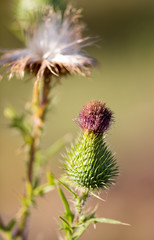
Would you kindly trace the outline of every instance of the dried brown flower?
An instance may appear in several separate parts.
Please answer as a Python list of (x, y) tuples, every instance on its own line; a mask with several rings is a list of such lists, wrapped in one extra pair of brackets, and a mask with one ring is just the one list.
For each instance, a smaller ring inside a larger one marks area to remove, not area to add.
[(26, 48), (22, 49), (13, 50), (7, 51), (3, 55), (0, 60), (0, 66), (6, 66), (9, 73), (10, 73), (9, 77), (11, 78), (14, 74), (18, 74), (22, 79), (26, 71), (31, 73), (39, 78), (45, 77), (49, 77), (53, 75), (58, 76), (68, 73), (81, 73), (79, 74), (89, 73), (89, 67), (95, 65), (96, 61), (92, 58), (89, 57), (80, 50), (84, 47), (90, 45), (95, 41), (88, 37), (83, 37), (83, 31), (85, 30), (85, 26), (80, 20), (81, 14), (81, 10), (77, 10), (69, 6), (66, 10), (63, 19), (60, 11), (55, 13), (51, 7), (46, 8), (41, 16), (41, 21), (36, 21), (37, 23), (30, 28), (28, 28), (32, 30), (27, 30), (27, 39)]

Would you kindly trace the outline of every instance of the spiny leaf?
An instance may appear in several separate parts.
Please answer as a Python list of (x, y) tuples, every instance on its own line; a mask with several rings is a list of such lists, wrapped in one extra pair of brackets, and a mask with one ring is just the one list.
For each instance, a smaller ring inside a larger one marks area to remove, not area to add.
[(46, 193), (47, 193), (53, 190), (53, 188), (54, 190), (56, 185), (54, 176), (50, 173), (47, 173), (47, 175), (48, 183), (44, 184), (40, 186), (36, 187), (35, 188), (33, 192), (34, 195), (37, 196), (39, 195), (42, 196)]
[(92, 218), (87, 221), (95, 223), (100, 223), (115, 224), (125, 225), (129, 226), (129, 224), (125, 223), (124, 223), (120, 221), (115, 220), (106, 218)]
[(74, 233), (72, 237), (72, 240), (76, 240), (79, 239), (79, 238), (85, 231), (89, 226), (92, 223), (96, 224), (97, 223), (103, 223), (114, 224), (125, 225), (129, 226), (129, 224), (120, 222), (120, 221), (115, 220), (111, 219), (103, 218), (96, 218), (92, 216), (92, 217), (86, 220), (85, 221), (84, 223), (78, 226), (76, 231)]
[(21, 134), (26, 142), (29, 144), (31, 143), (31, 128), (29, 124), (25, 121), (25, 115), (23, 114), (18, 114), (15, 109), (14, 109), (10, 107), (8, 108), (6, 108), (4, 112), (5, 117), (9, 119), (11, 121), (10, 126), (11, 128), (15, 128), (20, 131)]
[(100, 197), (96, 194), (92, 192), (90, 192), (91, 195), (102, 201), (106, 201)]
[(62, 138), (59, 139), (51, 145), (48, 149), (43, 152), (42, 157), (42, 161), (41, 165), (44, 164), (46, 164), (49, 159), (50, 159), (64, 147), (66, 146), (66, 144), (70, 142), (72, 138), (73, 137), (69, 134), (64, 135)]
[(47, 177), (48, 181), (51, 186), (55, 186), (55, 180), (54, 176), (50, 173), (47, 173)]
[(74, 195), (74, 198), (78, 198), (78, 195), (69, 188), (66, 184), (59, 180), (57, 181), (70, 192)]
[(63, 223), (70, 227), (70, 225), (67, 220), (60, 216), (59, 217)]
[(67, 220), (71, 223), (73, 222), (74, 216), (74, 215), (71, 210), (68, 202), (64, 194), (64, 193), (60, 187), (58, 187), (58, 189), (61, 199), (62, 199), (65, 210), (65, 211), (64, 215)]
[(74, 233), (72, 237), (72, 240), (76, 240), (80, 238), (79, 237), (85, 232), (85, 230), (89, 227), (90, 223), (88, 220), (87, 222), (81, 225), (79, 225), (77, 229)]
[(16, 220), (14, 219), (12, 219), (9, 223), (6, 228), (7, 231), (11, 231), (15, 225), (16, 224)]
[(64, 230), (66, 235), (68, 238), (65, 239), (70, 239), (71, 234), (72, 236), (72, 230), (73, 232), (72, 228), (67, 220), (60, 216), (59, 218), (60, 218), (63, 223), (63, 225), (60, 229), (60, 230)]
[(44, 194), (49, 192), (55, 189), (55, 186), (54, 185), (52, 186), (48, 184), (43, 184), (45, 185), (42, 185), (38, 187), (34, 190), (34, 195), (36, 196), (40, 195), (38, 196), (43, 196)]

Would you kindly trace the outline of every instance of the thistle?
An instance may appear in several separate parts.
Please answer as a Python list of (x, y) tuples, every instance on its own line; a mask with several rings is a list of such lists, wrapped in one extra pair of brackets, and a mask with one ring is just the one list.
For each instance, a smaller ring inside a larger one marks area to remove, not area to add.
[[(70, 73), (81, 73), (79, 74), (89, 73), (89, 67), (95, 65), (95, 60), (82, 52), (82, 49), (87, 46), (92, 44), (95, 41), (87, 37), (83, 37), (83, 33), (85, 29), (85, 24), (80, 21), (81, 15), (81, 10), (77, 10), (69, 6), (65, 11), (63, 15), (60, 10), (55, 13), (52, 7), (49, 6), (43, 9), (43, 13), (38, 13), (34, 23), (27, 27), (25, 35), (25, 42), (26, 48), (7, 51), (2, 57), (0, 61), (0, 66), (5, 65), (8, 69), (9, 74), (10, 72), (10, 78), (15, 74), (19, 75), (22, 79), (26, 71), (35, 75), (38, 79), (43, 77), (48, 78), (54, 75), (58, 77), (65, 74)], [(4, 50), (1, 52), (6, 52)]]
[[(37, 18), (31, 26), (26, 25), (25, 49), (9, 50), (3, 50), (4, 54), (0, 60), (0, 66), (5, 66), (10, 77), (17, 74), (22, 79), (26, 72), (31, 73), (35, 78), (33, 89), (32, 102), (26, 114), (18, 114), (14, 109), (7, 109), (4, 114), (9, 118), (11, 122), (10, 126), (17, 129), (23, 137), (26, 150), (26, 164), (25, 189), (24, 194), (21, 200), (21, 208), (16, 216), (8, 224), (4, 224), (0, 217), (0, 230), (6, 239), (20, 239), (24, 240), (28, 239), (28, 232), (29, 218), (31, 214), (31, 208), (36, 206), (36, 198), (52, 190), (57, 186), (65, 209), (64, 216), (60, 216), (61, 224), (61, 228), (65, 233), (63, 240), (78, 240), (91, 223), (100, 223), (122, 224), (121, 222), (109, 219), (95, 217), (95, 211), (89, 213), (81, 211), (87, 199), (94, 189), (105, 189), (115, 182), (115, 178), (118, 174), (118, 167), (114, 156), (105, 141), (105, 134), (109, 128), (113, 118), (112, 112), (100, 101), (94, 101), (84, 106), (79, 115), (77, 122), (83, 131), (79, 139), (76, 144), (68, 154), (65, 165), (66, 175), (71, 185), (81, 190), (78, 195), (62, 181), (63, 178), (57, 179), (51, 173), (47, 174), (47, 183), (41, 185), (41, 176), (39, 171), (43, 164), (57, 151), (67, 142), (63, 139), (42, 152), (40, 145), (40, 138), (41, 138), (48, 108), (50, 101), (50, 92), (54, 86), (52, 79), (53, 76), (59, 77), (70, 73), (88, 74), (91, 66), (95, 65), (96, 61), (82, 52), (83, 48), (91, 44), (95, 41), (88, 37), (82, 36), (86, 26), (80, 20), (81, 14), (81, 10), (77, 10), (69, 6), (62, 11), (56, 0), (54, 7), (47, 7), (37, 14)], [(61, 186), (67, 189), (73, 196), (75, 211), (72, 212)], [(58, 10), (55, 13), (53, 9)], [(30, 120), (27, 116), (31, 116)], [(40, 0), (41, 5), (43, 0)], [(35, 5), (31, 8), (34, 9)]]
[[(99, 217), (95, 217), (95, 210), (92, 212), (83, 211), (83, 206), (85, 205), (87, 198), (93, 195), (98, 198), (101, 198), (92, 191), (96, 189), (98, 190), (105, 189), (111, 185), (115, 183), (115, 179), (118, 174), (118, 167), (114, 156), (108, 146), (105, 140), (105, 132), (109, 129), (110, 125), (113, 120), (113, 114), (110, 109), (107, 108), (105, 104), (100, 101), (92, 101), (83, 107), (79, 115), (77, 122), (83, 131), (80, 137), (72, 148), (70, 152), (68, 152), (68, 157), (65, 157), (65, 173), (67, 185), (64, 183), (60, 182), (73, 196), (74, 207), (72, 211), (66, 198), (61, 188), (59, 188), (59, 192), (65, 209), (64, 216), (60, 218), (62, 222), (61, 228), (65, 232), (63, 240), (78, 240), (92, 222), (93, 224), (100, 223), (119, 224), (128, 225), (126, 224), (115, 220)], [(71, 188), (69, 186), (70, 184)]]
[(66, 157), (66, 173), (69, 180), (75, 186), (79, 188), (84, 188), (90, 191), (97, 189), (105, 189), (114, 183), (115, 183), (115, 179), (118, 174), (118, 167), (115, 158), (107, 144), (105, 138), (105, 134), (109, 127), (113, 119), (113, 115), (111, 111), (100, 101), (93, 101), (84, 106), (79, 115), (78, 124), (83, 130), (81, 136), (77, 142), (68, 153), (68, 157)]
[[(11, 121), (10, 126), (16, 128), (22, 135), (24, 140), (26, 151), (26, 161), (25, 192), (22, 203), (22, 207), (13, 222), (14, 224), (10, 230), (10, 239), (15, 239), (19, 236), (22, 239), (27, 239), (27, 224), (31, 213), (31, 209), (35, 204), (36, 197), (55, 187), (55, 182), (51, 179), (46, 185), (40, 185), (41, 175), (41, 163), (43, 163), (46, 158), (42, 152), (40, 146), (40, 142), (50, 101), (50, 93), (57, 82), (58, 84), (57, 78), (67, 74), (78, 73), (83, 75), (89, 73), (89, 68), (95, 64), (95, 60), (82, 52), (83, 48), (95, 42), (91, 38), (83, 36), (85, 25), (80, 21), (81, 15), (81, 10), (76, 10), (69, 5), (64, 12), (54, 5), (53, 7), (49, 6), (43, 7), (42, 9), (33, 15), (33, 23), (28, 22), (25, 26), (25, 48), (13, 50), (0, 50), (4, 53), (0, 60), (0, 66), (5, 67), (10, 78), (16, 75), (22, 79), (26, 73), (31, 74), (32, 77), (35, 77), (35, 81), (33, 87), (32, 101), (29, 105), (28, 113), (21, 115), (16, 113), (9, 109), (5, 112), (13, 114), (6, 114)], [(5, 227), (2, 227), (3, 231), (6, 235)], [(16, 229), (14, 230), (14, 225), (16, 225)], [(55, 7), (57, 11), (54, 11)]]

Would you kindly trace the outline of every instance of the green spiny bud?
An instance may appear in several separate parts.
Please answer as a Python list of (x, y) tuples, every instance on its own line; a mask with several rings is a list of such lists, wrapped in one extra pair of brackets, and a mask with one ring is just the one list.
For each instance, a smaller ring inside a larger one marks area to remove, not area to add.
[[(80, 118), (81, 127), (84, 131), (83, 133), (77, 142), (75, 146), (74, 145), (69, 153), (68, 151), (68, 157), (66, 158), (66, 162), (65, 167), (66, 173), (70, 181), (74, 186), (88, 189), (89, 190), (100, 189), (104, 189), (108, 187), (115, 182), (115, 178), (118, 174), (118, 167), (114, 156), (109, 148), (106, 143), (104, 134), (103, 130), (105, 131), (109, 125), (111, 118), (111, 111), (108, 110), (103, 103), (95, 101), (91, 102), (84, 107), (79, 116)], [(82, 119), (84, 115), (84, 120)], [(104, 125), (106, 122), (106, 126)]]

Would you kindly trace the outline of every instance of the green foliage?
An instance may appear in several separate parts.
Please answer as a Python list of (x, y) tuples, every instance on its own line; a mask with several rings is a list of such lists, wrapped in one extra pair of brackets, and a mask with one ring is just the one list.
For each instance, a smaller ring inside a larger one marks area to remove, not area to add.
[(92, 216), (88, 217), (90, 218), (85, 218), (84, 222), (78, 225), (75, 230), (73, 235), (72, 236), (72, 240), (76, 240), (80, 238), (83, 233), (84, 233), (91, 223), (95, 224), (98, 223), (103, 223), (114, 224), (127, 225), (129, 224), (122, 223), (122, 222), (111, 219), (103, 218), (96, 218)]
[(66, 220), (71, 224), (72, 223), (74, 219), (74, 215), (71, 210), (68, 202), (66, 198), (64, 193), (60, 187), (58, 187), (59, 193), (61, 198), (64, 205), (65, 210), (64, 215), (65, 220)]
[(41, 151), (37, 151), (36, 158), (35, 162), (37, 165), (42, 167), (44, 165), (55, 155), (63, 148), (67, 145), (66, 144), (70, 142), (72, 138), (70, 134), (68, 134), (64, 135), (64, 136), (60, 138), (52, 144), (46, 149)]
[(92, 218), (88, 220), (91, 221), (89, 222), (96, 224), (97, 223), (101, 223), (112, 224), (125, 225), (129, 226), (129, 224), (121, 222), (116, 220), (105, 218)]
[(72, 194), (73, 194), (74, 199), (78, 198), (78, 195), (73, 191), (64, 183), (62, 181), (58, 180), (59, 183), (64, 187)]
[(99, 188), (104, 189), (108, 187), (115, 182), (115, 178), (118, 174), (118, 167), (114, 156), (109, 148), (106, 143), (105, 139), (102, 134), (98, 135), (91, 133), (85, 132), (78, 140), (75, 146), (74, 145), (69, 153), (68, 151), (68, 157), (64, 158), (66, 159), (65, 167), (66, 173), (71, 183), (73, 182), (75, 186), (89, 189), (90, 191), (95, 189), (99, 190)]
[(57, 184), (57, 183), (54, 177), (51, 173), (47, 173), (47, 181), (48, 179), (47, 183), (37, 186), (34, 188), (33, 189), (33, 193), (35, 197), (38, 196), (45, 196), (43, 195), (55, 189), (55, 187)]
[(10, 127), (13, 128), (17, 129), (21, 134), (24, 139), (25, 142), (29, 144), (31, 144), (32, 141), (31, 136), (31, 126), (27, 123), (25, 119), (26, 117), (26, 115), (24, 114), (18, 114), (15, 109), (14, 109), (10, 107), (11, 108), (6, 108), (4, 112), (5, 117), (9, 119), (10, 121)]
[[(102, 199), (93, 192), (94, 189), (107, 189), (111, 184), (115, 183), (115, 179), (118, 174), (118, 167), (114, 156), (108, 146), (102, 133), (100, 134), (89, 131), (85, 131), (84, 133), (68, 153), (68, 157), (66, 157), (65, 167), (66, 175), (57, 179), (50, 173), (47, 174), (47, 183), (41, 184), (40, 170), (47, 162), (50, 158), (54, 155), (70, 141), (70, 136), (67, 135), (57, 141), (44, 151), (41, 150), (40, 143), (40, 138), (42, 134), (45, 118), (48, 111), (48, 107), (50, 100), (48, 95), (50, 90), (54, 85), (50, 86), (48, 77), (46, 81), (42, 81), (39, 87), (39, 81), (35, 81), (33, 91), (32, 104), (29, 112), (22, 114), (17, 113), (13, 108), (7, 108), (5, 111), (5, 115), (10, 121), (10, 127), (18, 130), (22, 136), (25, 144), (28, 155), (26, 160), (27, 168), (25, 186), (25, 192), (21, 200), (22, 205), (20, 211), (17, 215), (17, 219), (13, 219), (5, 226), (0, 217), (0, 230), (4, 235), (6, 240), (29, 239), (25, 236), (27, 220), (31, 213), (31, 208), (37, 206), (37, 201), (36, 200), (38, 196), (43, 196), (47, 193), (58, 187), (59, 194), (64, 207), (64, 211), (63, 216), (59, 216), (61, 229), (63, 230), (65, 235), (63, 240), (78, 240), (92, 222), (93, 224), (100, 223), (119, 224), (128, 225), (119, 221), (103, 218), (95, 218), (95, 211), (91, 212), (84, 212), (83, 207), (85, 204), (88, 197), (92, 195), (100, 199)], [(37, 14), (41, 16), (41, 11), (47, 4), (53, 6), (54, 11), (61, 11), (62, 21), (67, 4), (67, 0), (19, 0), (15, 10), (16, 12), (16, 19), (21, 25), (23, 31), (30, 30), (32, 23), (35, 23)], [(72, 207), (67, 199), (64, 192), (61, 187), (65, 188), (71, 194), (74, 206)], [(93, 111), (93, 107), (91, 112), (93, 119), (97, 119), (99, 111)], [(20, 38), (15, 21), (14, 30)], [(28, 122), (27, 121), (28, 114), (29, 114), (30, 118)], [(89, 116), (90, 123), (93, 122)], [(71, 187), (67, 186), (68, 181)], [(73, 188), (70, 188), (75, 186), (75, 192)]]
[(0, 230), (6, 231), (7, 232), (12, 230), (16, 222), (16, 221), (17, 220), (13, 219), (6, 225), (4, 225), (1, 221), (0, 224)]
[(13, 229), (16, 223), (16, 220), (14, 219), (12, 219), (9, 223), (5, 225), (2, 220), (0, 216), (0, 234), (1, 232), (3, 236), (4, 234), (5, 239), (8, 240), (13, 240), (12, 235), (11, 237), (11, 232)]
[[(59, 217), (62, 222), (61, 227), (60, 229), (64, 231), (66, 236), (62, 239), (64, 240), (78, 240), (81, 236), (86, 230), (89, 226), (90, 224), (103, 223), (113, 224), (128, 225), (128, 224), (117, 221), (112, 219), (95, 217), (95, 211), (89, 212), (91, 213), (86, 212), (82, 212), (82, 208), (87, 198), (89, 193), (85, 191), (80, 195), (82, 196), (77, 195), (66, 185), (61, 182), (59, 183), (67, 189), (67, 190), (73, 194), (74, 202), (74, 206), (72, 209), (74, 209), (73, 213), (64, 193), (60, 187), (58, 187), (59, 193), (65, 209), (64, 216)], [(80, 212), (77, 210), (80, 209)]]

